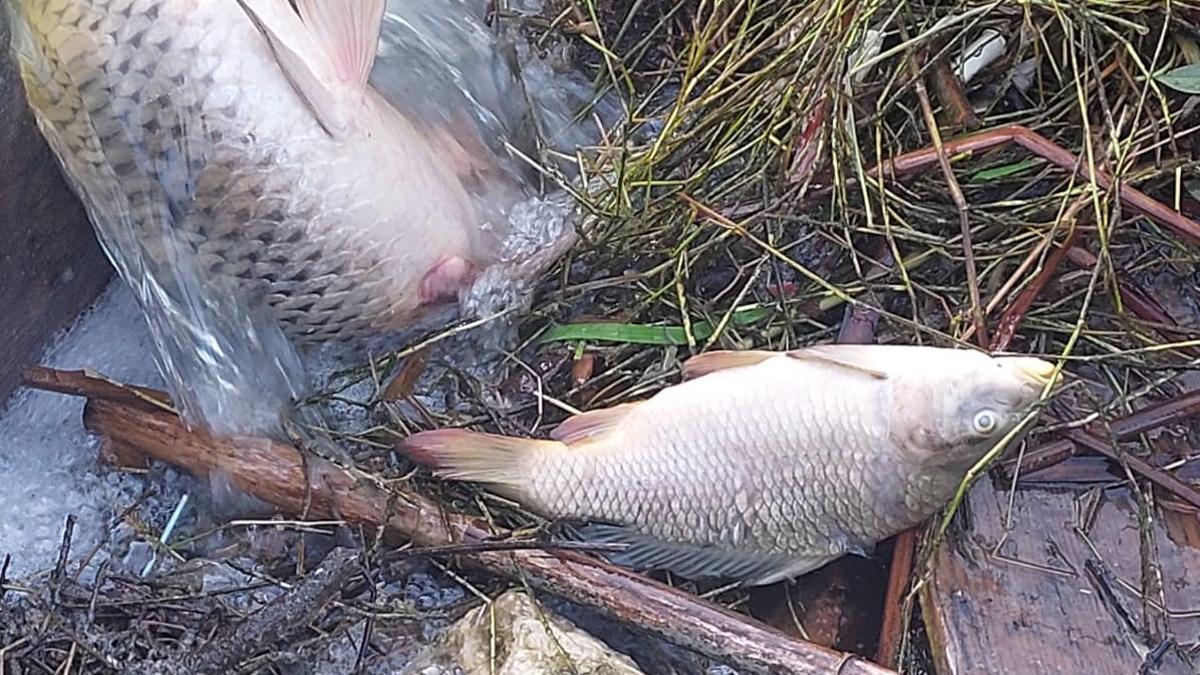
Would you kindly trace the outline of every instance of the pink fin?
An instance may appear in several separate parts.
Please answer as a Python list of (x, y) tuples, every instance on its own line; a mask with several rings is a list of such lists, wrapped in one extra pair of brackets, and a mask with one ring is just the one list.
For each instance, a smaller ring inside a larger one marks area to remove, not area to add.
[(709, 352), (690, 358), (683, 364), (682, 371), (683, 379), (687, 380), (697, 378), (718, 371), (755, 365), (768, 359), (781, 355), (782, 352), (750, 350), (746, 351), (717, 351)]
[(379, 33), (386, 0), (299, 0), (301, 15), (297, 15), (287, 0), (236, 0), (252, 23), (268, 43), (279, 66), (297, 94), (326, 132), (335, 137), (353, 124), (353, 109), (342, 105), (347, 93), (338, 87), (365, 88), (378, 48)]
[(335, 74), (342, 83), (360, 86), (366, 85), (376, 57), (382, 20), (385, 12), (385, 0), (297, 0), (298, 7), (304, 22), (324, 48), (334, 67)]
[(561, 450), (562, 444), (555, 442), (502, 436), (457, 429), (446, 429), (418, 433), (408, 437), (398, 444), (399, 449), (417, 463), (432, 469), (437, 476), (449, 479), (483, 483), (510, 497), (521, 499), (528, 481), (530, 460), (537, 450)]
[(457, 256), (442, 256), (421, 280), (418, 293), (418, 300), (421, 305), (433, 304), (441, 301), (456, 298), (458, 292), (470, 284), (475, 275), (475, 268), (467, 259)]
[(286, 0), (236, 0), (248, 18), (268, 44), (282, 72), (300, 99), (327, 134), (334, 137), (348, 128), (350, 120), (338, 104), (333, 88), (334, 82), (331, 61), (321, 58), (322, 48)]
[(639, 403), (622, 404), (609, 408), (590, 411), (573, 416), (562, 423), (550, 434), (553, 439), (571, 446), (598, 439), (612, 432)]

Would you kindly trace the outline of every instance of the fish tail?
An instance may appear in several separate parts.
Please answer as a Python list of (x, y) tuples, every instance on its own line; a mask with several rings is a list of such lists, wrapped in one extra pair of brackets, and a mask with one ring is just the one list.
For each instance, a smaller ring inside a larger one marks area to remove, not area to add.
[(487, 484), (501, 494), (516, 499), (524, 498), (531, 474), (531, 468), (541, 451), (558, 451), (563, 444), (558, 442), (510, 437), (455, 429), (421, 432), (407, 437), (401, 444), (401, 448), (414, 462), (430, 468), (438, 477)]

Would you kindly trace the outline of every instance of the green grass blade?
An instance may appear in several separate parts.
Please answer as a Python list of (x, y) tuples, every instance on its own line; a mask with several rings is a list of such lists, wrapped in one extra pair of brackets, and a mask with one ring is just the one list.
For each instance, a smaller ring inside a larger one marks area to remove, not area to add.
[[(650, 345), (688, 345), (687, 335), (683, 326), (610, 323), (578, 323), (554, 326), (541, 336), (539, 343), (582, 341), (609, 342)], [(734, 312), (730, 320), (735, 325), (748, 325), (768, 317), (775, 313), (774, 308), (748, 307)], [(696, 340), (705, 340), (711, 336), (714, 329), (712, 322), (702, 321), (692, 325), (692, 333)]]

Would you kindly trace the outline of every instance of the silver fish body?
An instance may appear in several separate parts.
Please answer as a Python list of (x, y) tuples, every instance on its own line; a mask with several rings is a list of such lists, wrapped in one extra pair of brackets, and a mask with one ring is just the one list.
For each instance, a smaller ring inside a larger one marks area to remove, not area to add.
[(638, 567), (668, 569), (689, 577), (734, 577), (759, 585), (802, 574), (846, 553), (866, 553), (876, 542), (916, 525), (946, 505), (968, 468), (1017, 424), (1050, 380), (1053, 364), (1025, 357), (997, 358), (969, 351), (899, 346), (827, 346), (789, 352), (714, 353), (695, 358), (684, 367), (695, 378), (666, 389), (646, 401), (588, 413), (568, 420), (546, 441), (519, 440), (455, 430), (424, 432), (404, 442), (411, 455), (444, 477), (484, 482), (545, 515), (600, 523), (584, 530), (592, 538), (631, 545), (615, 560)]
[[(483, 209), (462, 172), (463, 160), (443, 151), (431, 134), (387, 104), (375, 91), (331, 92), (328, 101), (307, 100), (247, 11), (233, 0), (12, 0), (17, 48), (28, 98), (42, 129), (88, 208), (109, 254), (133, 284), (154, 273), (169, 292), (186, 295), (197, 284), (189, 275), (268, 306), (294, 340), (305, 342), (372, 334), (400, 327), (433, 302), (447, 299), (474, 270), (490, 264), (499, 218)], [(338, 111), (354, 122), (348, 129), (329, 129), (313, 111), (314, 106)]]

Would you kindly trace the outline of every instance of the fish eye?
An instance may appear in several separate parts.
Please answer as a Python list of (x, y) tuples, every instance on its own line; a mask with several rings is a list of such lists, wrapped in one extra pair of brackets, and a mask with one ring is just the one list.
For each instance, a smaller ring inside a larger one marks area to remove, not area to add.
[(990, 434), (997, 428), (998, 422), (998, 417), (992, 410), (983, 410), (976, 413), (972, 421), (972, 425), (975, 432), (984, 435)]

